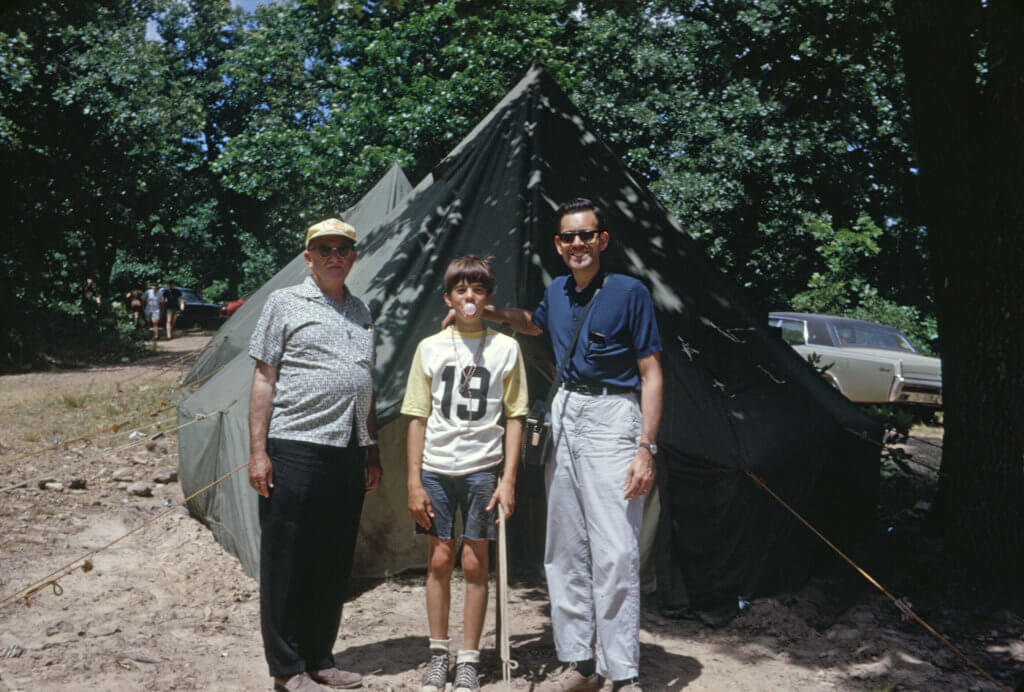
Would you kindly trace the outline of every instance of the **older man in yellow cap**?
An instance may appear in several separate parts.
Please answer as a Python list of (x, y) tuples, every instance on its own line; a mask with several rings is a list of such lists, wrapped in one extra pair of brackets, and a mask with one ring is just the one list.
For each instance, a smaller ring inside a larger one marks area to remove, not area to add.
[(248, 348), (255, 365), (250, 407), (249, 483), (258, 493), (261, 530), (260, 584), (261, 622), (266, 657), (276, 690), (314, 691), (326, 686), (348, 688), (362, 686), (361, 675), (338, 668), (332, 655), (351, 569), (364, 493), (377, 488), (382, 474), (378, 452), (372, 378), (375, 357), (373, 323), (366, 304), (346, 290), (345, 281), (357, 256), (355, 228), (339, 219), (327, 219), (308, 228), (304, 258), (312, 273), (302, 284), (278, 290), (270, 294)]

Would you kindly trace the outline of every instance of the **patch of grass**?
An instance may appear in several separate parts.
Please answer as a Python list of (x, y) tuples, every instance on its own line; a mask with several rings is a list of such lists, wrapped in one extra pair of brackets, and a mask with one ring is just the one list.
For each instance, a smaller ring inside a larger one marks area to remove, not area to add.
[(89, 394), (80, 394), (68, 393), (60, 395), (60, 401), (65, 407), (73, 409), (82, 409), (89, 401)]
[[(17, 386), (10, 386), (0, 378), (0, 419), (5, 421), (4, 440), (7, 447), (0, 459), (34, 451), (53, 444), (55, 439), (60, 442), (109, 429), (115, 423), (123, 423), (135, 416), (137, 421), (120, 426), (122, 430), (174, 416), (173, 406), (152, 418), (147, 415), (165, 402), (173, 405), (173, 397), (169, 389), (178, 385), (176, 370), (153, 376), (143, 376), (122, 385), (120, 392), (116, 391), (116, 378), (80, 377), (75, 372), (35, 376), (25, 381), (10, 381)], [(108, 435), (100, 434), (92, 441), (102, 448), (123, 441), (115, 440)]]

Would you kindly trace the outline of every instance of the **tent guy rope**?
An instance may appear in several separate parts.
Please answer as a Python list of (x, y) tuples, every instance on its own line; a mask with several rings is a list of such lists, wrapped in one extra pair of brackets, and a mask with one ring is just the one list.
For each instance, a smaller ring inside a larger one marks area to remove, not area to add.
[[(247, 461), (181, 500), (180, 501), (146, 521), (97, 549), (88, 552), (65, 564), (41, 578), (19, 589), (0, 601), (0, 610), (22, 600), (29, 606), (31, 598), (40, 591), (48, 587), (52, 588), (55, 595), (61, 595), (64, 591), (58, 581), (79, 569), (86, 573), (93, 569), (92, 558), (165, 516), (171, 512), (182, 507), (190, 501), (248, 466)], [(238, 401), (234, 401), (222, 410), (215, 412), (223, 415)], [(199, 420), (198, 416), (192, 422)]]
[[(68, 449), (69, 445), (77, 442), (84, 441), (105, 433), (115, 433), (120, 431), (121, 427), (138, 420), (142, 416), (154, 417), (160, 412), (177, 407), (177, 403), (170, 403), (163, 399), (158, 408), (148, 413), (137, 415), (122, 421), (116, 422), (93, 431), (74, 438), (62, 441), (4, 460), (0, 461), (0, 468), (51, 451), (55, 451), (61, 448)], [(184, 387), (191, 389), (195, 389), (226, 367), (226, 363), (204, 376)], [(172, 386), (169, 390), (173, 393), (174, 389)]]
[[(51, 451), (55, 451), (61, 448), (67, 449), (70, 444), (87, 440), (102, 434), (110, 432), (115, 433), (120, 431), (121, 427), (137, 420), (141, 417), (137, 415), (123, 421), (117, 422), (83, 435), (47, 446), (0, 462), (0, 467), (12, 464)], [(154, 417), (164, 410), (176, 408), (176, 404), (171, 404), (162, 400), (158, 408), (141, 416)]]
[[(117, 447), (104, 451), (99, 458), (102, 458), (151, 441), (151, 438), (147, 436), (142, 439)], [(37, 477), (31, 478), (0, 488), (0, 493), (7, 492), (32, 483), (49, 478), (52, 474), (52, 472)], [(193, 419), (176, 427), (160, 432), (167, 433), (175, 432), (194, 424), (208, 417), (206, 414), (197, 414)], [(218, 413), (222, 413), (228, 409), (236, 402), (231, 402), (233, 403)]]
[(939, 640), (1001, 690), (1005, 692), (1010, 692), (1009, 688), (996, 681), (993, 677), (914, 612), (910, 606), (905, 600), (897, 598), (865, 570), (849, 557), (800, 514), (768, 487), (765, 481), (749, 470), (744, 473), (760, 488), (766, 492), (860, 574), (873, 586), (893, 602), (906, 618), (917, 623)]

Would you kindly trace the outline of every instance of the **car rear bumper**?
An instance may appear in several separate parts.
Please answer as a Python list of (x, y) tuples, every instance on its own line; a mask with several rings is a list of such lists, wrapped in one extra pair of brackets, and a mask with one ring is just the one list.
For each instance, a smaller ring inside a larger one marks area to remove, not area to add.
[(889, 401), (895, 403), (908, 403), (932, 406), (942, 406), (942, 388), (941, 381), (914, 379), (897, 376), (894, 381), (889, 394)]

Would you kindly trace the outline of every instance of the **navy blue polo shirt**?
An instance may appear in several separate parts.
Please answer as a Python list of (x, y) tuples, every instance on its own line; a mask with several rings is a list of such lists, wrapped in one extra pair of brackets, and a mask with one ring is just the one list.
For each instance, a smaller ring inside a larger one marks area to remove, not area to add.
[(558, 277), (547, 287), (544, 297), (532, 314), (532, 322), (549, 336), (557, 364), (562, 361), (586, 305), (604, 279), (603, 286), (581, 332), (563, 378), (566, 383), (640, 388), (637, 360), (662, 351), (651, 295), (642, 282), (629, 276), (601, 272), (580, 292), (575, 291), (575, 281), (571, 275)]

